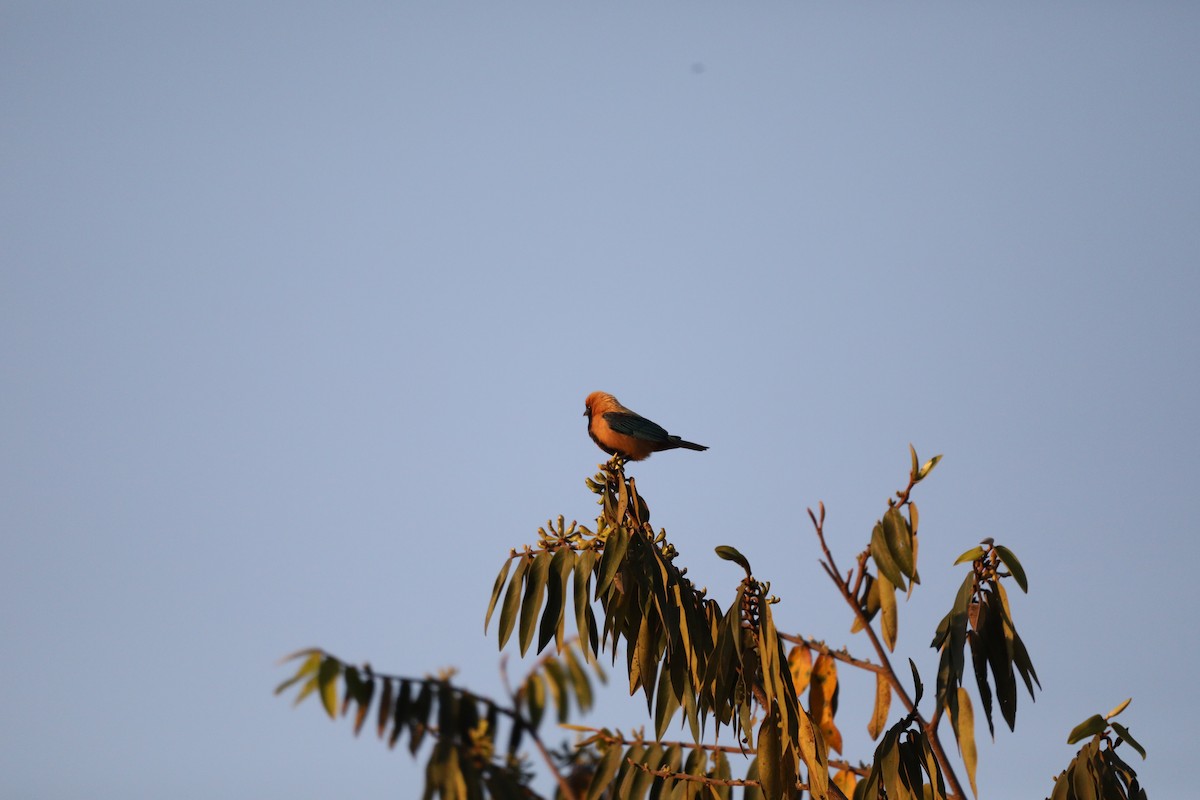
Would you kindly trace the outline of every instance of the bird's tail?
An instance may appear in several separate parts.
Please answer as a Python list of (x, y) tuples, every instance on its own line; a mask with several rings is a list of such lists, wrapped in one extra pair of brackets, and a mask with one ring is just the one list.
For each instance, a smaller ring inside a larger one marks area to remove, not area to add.
[(674, 447), (683, 448), (696, 451), (704, 451), (708, 449), (708, 447), (699, 444), (684, 440), (675, 436), (671, 436), (670, 438)]

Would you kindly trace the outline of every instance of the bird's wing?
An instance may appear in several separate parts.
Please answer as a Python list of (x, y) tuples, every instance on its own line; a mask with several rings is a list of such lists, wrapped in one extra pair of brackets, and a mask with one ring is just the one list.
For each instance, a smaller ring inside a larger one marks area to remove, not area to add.
[(655, 423), (636, 414), (616, 412), (605, 412), (603, 417), (613, 431), (640, 439), (649, 441), (664, 442), (669, 440), (669, 436), (666, 430)]

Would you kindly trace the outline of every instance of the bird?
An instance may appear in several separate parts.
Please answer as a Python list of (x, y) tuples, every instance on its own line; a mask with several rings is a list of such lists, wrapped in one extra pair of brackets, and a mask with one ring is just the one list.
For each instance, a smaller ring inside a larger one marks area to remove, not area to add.
[(606, 453), (631, 461), (640, 461), (659, 451), (681, 448), (703, 452), (707, 447), (669, 434), (664, 428), (625, 407), (612, 394), (596, 391), (589, 394), (586, 399), (584, 416), (588, 417), (588, 432), (593, 441)]

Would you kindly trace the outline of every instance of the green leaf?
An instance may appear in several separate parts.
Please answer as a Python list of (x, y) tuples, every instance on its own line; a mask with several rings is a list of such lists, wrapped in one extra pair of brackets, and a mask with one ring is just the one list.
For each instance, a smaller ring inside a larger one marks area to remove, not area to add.
[(743, 568), (747, 576), (752, 575), (752, 571), (748, 560), (735, 548), (731, 546), (723, 545), (715, 548), (716, 555), (725, 560), (734, 562)]
[(574, 572), (574, 602), (577, 630), (586, 660), (591, 661), (596, 654), (595, 644), (596, 638), (595, 623), (592, 614), (589, 588), (593, 570), (598, 554), (593, 550), (588, 550), (579, 554), (575, 561)]
[(429, 717), (433, 706), (434, 688), (430, 682), (423, 682), (416, 698), (411, 706), (411, 713), (408, 717), (410, 733), (409, 740), (409, 749), (412, 754), (416, 753), (429, 729)]
[(586, 794), (586, 800), (597, 800), (604, 791), (612, 782), (622, 762), (623, 750), (620, 745), (614, 743), (610, 745), (597, 766)]
[[(900, 754), (897, 740), (893, 739), (890, 747), (878, 759), (881, 763), (881, 778), (888, 798), (903, 798), (909, 796), (904, 791), (900, 773)], [(884, 742), (887, 742), (889, 737), (885, 736)]]
[(924, 479), (940, 461), (943, 456), (939, 454), (928, 461), (921, 467), (917, 474), (917, 481)]
[[(641, 800), (656, 778), (644, 769), (636, 769), (628, 796), (629, 800)], [(652, 769), (656, 769), (662, 758), (662, 751), (660, 743), (654, 742), (640, 754), (640, 763)]]
[(759, 778), (765, 800), (780, 800), (784, 795), (784, 780), (781, 774), (782, 754), (778, 712), (774, 710), (763, 720), (758, 732), (757, 745), (759, 768)]
[(1078, 725), (1069, 733), (1067, 744), (1074, 744), (1084, 739), (1103, 733), (1109, 725), (1106, 719), (1098, 714), (1090, 717)]
[(623, 561), (630, 544), (630, 533), (623, 527), (611, 529), (606, 540), (601, 561), (601, 573), (596, 592), (598, 597), (605, 595)]
[(870, 553), (880, 573), (888, 578), (894, 586), (904, 591), (906, 586), (901, 571), (895, 562), (888, 547), (882, 523), (877, 523), (873, 529), (870, 544)]
[(394, 747), (403, 731), (408, 727), (409, 722), (408, 715), (412, 705), (411, 699), (412, 686), (409, 680), (401, 680), (400, 687), (395, 704), (393, 715), (393, 729), (388, 742), (389, 749)]
[(911, 467), (910, 470), (910, 478), (915, 482), (917, 479), (919, 468), (919, 459), (914, 447), (910, 442)]
[(986, 646), (976, 631), (969, 631), (967, 638), (971, 651), (973, 668), (990, 735), (994, 738), (994, 722), (992, 714), (992, 695), (990, 687), (987, 681), (987, 672), (988, 664)]
[(1025, 571), (1016, 556), (1008, 548), (996, 544), (995, 549), (1001, 560), (1009, 570), (1019, 587), (1026, 593), (1028, 592), (1028, 585)]
[(521, 604), (519, 628), (519, 643), (521, 655), (525, 655), (532, 641), (535, 627), (545, 591), (552, 554), (543, 550), (535, 558), (529, 574)]
[(1115, 730), (1122, 740), (1126, 742), (1137, 751), (1144, 761), (1146, 758), (1146, 751), (1130, 734), (1126, 727), (1119, 723), (1111, 722), (1111, 727)]
[(524, 687), (525, 691), (525, 698), (531, 729), (536, 731), (540, 726), (545, 709), (546, 689), (545, 676), (536, 672), (530, 675)]
[(561, 547), (554, 553), (549, 567), (547, 586), (547, 598), (539, 629), (537, 652), (541, 652), (552, 638), (556, 638), (561, 644), (562, 634), (562, 620), (564, 613), (567, 576), (573, 567), (574, 553), (568, 547)]
[(898, 508), (892, 507), (886, 512), (883, 519), (884, 539), (893, 560), (902, 574), (912, 580), (915, 570), (912, 536), (907, 520), (903, 516)]
[(1098, 777), (1089, 763), (1085, 769), (1083, 764), (1076, 764), (1070, 769), (1072, 789), (1075, 800), (1095, 800), (1098, 796), (1097, 787)]
[(498, 632), (499, 648), (503, 649), (513, 631), (517, 618), (517, 613), (520, 605), (522, 585), (532, 559), (523, 556), (519, 560), (518, 566), (509, 583), (508, 589), (502, 606)]
[(919, 672), (913, 660), (909, 657), (910, 670), (912, 674), (914, 685), (914, 696), (913, 703), (914, 707), (919, 705), (920, 701), (923, 696), (924, 686), (920, 678)]
[(628, 797), (635, 777), (641, 770), (634, 766), (640, 759), (644, 750), (642, 745), (636, 742), (626, 750), (612, 786), (611, 795), (618, 797)]
[(1014, 730), (1018, 698), (1012, 658), (1010, 653), (1008, 629), (998, 595), (988, 588), (982, 594), (979, 629), (980, 639), (986, 645), (988, 662), (992, 672), (995, 696), (1003, 717), (1010, 730)]
[(923, 797), (924, 778), (922, 766), (920, 741), (919, 737), (915, 738), (913, 732), (910, 731), (903, 741), (898, 744), (900, 775), (901, 784), (915, 797)]
[(337, 679), (341, 672), (341, 663), (330, 656), (325, 656), (320, 665), (317, 676), (317, 685), (323, 706), (331, 719), (337, 718)]
[(982, 557), (986, 551), (980, 546), (976, 546), (962, 553), (954, 562), (954, 565), (966, 562), (972, 562)]
[(495, 581), (492, 593), (485, 618), (485, 633), (486, 633), (491, 617), (512, 565), (513, 558), (508, 558), (505, 562)]
[(395, 709), (394, 700), (394, 684), (392, 680), (384, 677), (382, 681), (383, 688), (378, 712), (377, 725), (377, 735), (381, 740), (384, 736), (388, 725), (392, 718), (392, 715)]
[(274, 691), (277, 696), (299, 681), (309, 675), (316, 673), (322, 661), (323, 653), (319, 650), (312, 649), (293, 654), (284, 660), (292, 660), (302, 656), (306, 656), (304, 661), (293, 676), (279, 684)]
[(559, 725), (568, 722), (570, 709), (567, 674), (562, 665), (556, 659), (547, 659), (544, 668), (551, 697), (557, 711), (557, 718)]

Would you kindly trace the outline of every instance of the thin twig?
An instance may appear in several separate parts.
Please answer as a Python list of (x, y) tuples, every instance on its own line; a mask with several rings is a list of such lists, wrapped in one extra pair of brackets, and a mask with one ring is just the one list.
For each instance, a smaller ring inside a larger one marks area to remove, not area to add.
[(780, 633), (780, 638), (809, 648), (834, 659), (866, 671), (878, 674), (886, 674), (885, 668), (873, 662), (851, 656), (845, 649), (835, 650), (822, 641), (808, 638), (800, 635)]
[[(963, 799), (965, 795), (938, 735), (937, 728), (923, 718), (916, 709), (905, 687), (899, 679), (877, 634), (853, 595), (847, 582), (841, 576), (825, 538), (822, 525), (824, 515), (822, 506), (822, 519), (818, 520), (810, 508), (809, 515), (813, 522), (819, 542), (825, 557), (821, 564), (826, 573), (835, 584), (866, 632), (877, 655), (888, 681), (906, 709), (925, 730), (929, 738), (931, 747), (942, 769), (944, 777), (950, 786), (952, 795)], [(902, 504), (906, 502), (914, 483), (910, 478), (909, 486), (899, 494)]]

